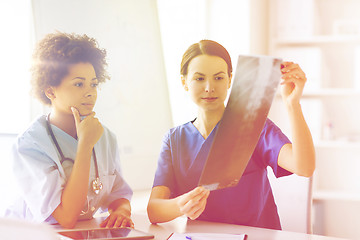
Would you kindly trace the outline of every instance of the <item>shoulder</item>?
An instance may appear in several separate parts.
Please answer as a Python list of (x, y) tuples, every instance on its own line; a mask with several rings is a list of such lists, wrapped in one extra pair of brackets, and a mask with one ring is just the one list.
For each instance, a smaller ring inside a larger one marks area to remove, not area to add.
[(103, 134), (99, 140), (98, 144), (102, 145), (102, 147), (107, 148), (117, 148), (117, 135), (106, 126), (103, 124), (102, 123), (103, 129), (104, 129)]
[(277, 125), (269, 119), (267, 118), (264, 125), (258, 144), (269, 147), (276, 145), (282, 146), (283, 145), (287, 143), (290, 143), (290, 141), (287, 137)]
[(194, 131), (195, 127), (193, 126), (192, 122), (187, 122), (187, 123), (180, 125), (170, 129), (168, 133), (170, 135), (188, 135), (194, 133)]
[(35, 163), (38, 167), (42, 165), (46, 167), (49, 163), (53, 164), (54, 162), (59, 163), (56, 159), (58, 159), (58, 154), (49, 135), (47, 131), (46, 120), (46, 116), (40, 116), (33, 121), (30, 125), (23, 133), (19, 134), (17, 138), (13, 144), (12, 151), (12, 161), (19, 163), (28, 162), (25, 164), (31, 163)]
[(116, 138), (117, 138), (115, 133), (108, 128), (108, 127), (103, 124), (102, 125), (104, 130), (103, 135), (106, 138), (110, 140), (116, 140)]
[(187, 122), (187, 123), (172, 128), (165, 134), (164, 139), (173, 140), (175, 140), (181, 138), (187, 137), (192, 135), (194, 131), (193, 126), (191, 122)]
[(280, 128), (272, 121), (268, 118), (267, 118), (264, 125), (262, 132), (262, 134), (267, 134), (265, 135), (270, 134), (281, 133), (282, 135), (282, 132)]
[(36, 118), (30, 125), (26, 130), (19, 134), (16, 140), (16, 145), (19, 147), (27, 145), (48, 145), (49, 141), (46, 124), (46, 118), (44, 115)]

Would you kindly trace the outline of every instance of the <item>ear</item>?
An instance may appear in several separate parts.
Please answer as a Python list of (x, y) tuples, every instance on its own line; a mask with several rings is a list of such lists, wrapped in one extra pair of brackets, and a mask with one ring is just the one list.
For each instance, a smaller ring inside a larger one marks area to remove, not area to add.
[(232, 72), (229, 77), (229, 80), (228, 89), (230, 89), (232, 80)]
[(54, 87), (48, 87), (48, 88), (44, 90), (44, 92), (48, 99), (52, 101), (53, 100), (55, 99), (55, 92), (53, 88)]
[(187, 87), (186, 77), (182, 75), (181, 76), (181, 80), (183, 88), (184, 86), (185, 91), (188, 91), (188, 85)]

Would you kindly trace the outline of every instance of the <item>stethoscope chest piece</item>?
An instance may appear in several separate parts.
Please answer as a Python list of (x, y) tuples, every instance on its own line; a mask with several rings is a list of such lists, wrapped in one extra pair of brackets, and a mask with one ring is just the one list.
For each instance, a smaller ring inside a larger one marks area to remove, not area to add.
[(92, 188), (95, 194), (99, 194), (100, 190), (104, 187), (103, 186), (98, 176), (97, 178), (92, 181)]

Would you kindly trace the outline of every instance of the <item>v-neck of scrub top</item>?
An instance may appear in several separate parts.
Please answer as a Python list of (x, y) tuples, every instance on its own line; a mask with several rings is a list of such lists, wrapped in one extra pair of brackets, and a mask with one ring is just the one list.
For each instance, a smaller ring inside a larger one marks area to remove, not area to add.
[[(72, 152), (70, 155), (72, 156), (68, 156), (67, 153), (69, 153), (68, 149), (74, 149), (74, 146), (77, 146), (78, 144), (78, 140), (73, 137), (57, 126), (50, 123), (50, 125), (58, 142), (61, 149), (63, 153), (65, 158), (70, 158), (74, 160), (75, 160), (77, 147), (75, 147), (75, 156), (74, 157)], [(55, 144), (54, 147), (56, 148)]]
[[(179, 190), (184, 189), (192, 188), (196, 187), (201, 174), (207, 159), (208, 154), (217, 131), (219, 123), (217, 124), (206, 139), (202, 136), (198, 129), (192, 124), (193, 123), (188, 121), (187, 128), (183, 129), (187, 132), (185, 139), (182, 139), (184, 144), (188, 145), (191, 149), (184, 147), (187, 151), (186, 156), (182, 156), (182, 151), (179, 151), (181, 155), (177, 162), (178, 164), (179, 172), (175, 171), (175, 175), (180, 174), (183, 176), (177, 176), (179, 181), (181, 178), (182, 186), (179, 186)], [(180, 150), (183, 147), (178, 146)]]
[(211, 134), (212, 136), (212, 133), (217, 131), (217, 128), (220, 122), (220, 121), (216, 124), (206, 139), (203, 136), (200, 132), (196, 127), (194, 124), (194, 123), (196, 119), (196, 117), (194, 120), (189, 122), (189, 124), (193, 127), (194, 131), (193, 133), (199, 135), (200, 135), (204, 142), (210, 137)]
[[(197, 152), (196, 153), (195, 157), (193, 157), (191, 162), (188, 163), (190, 164), (184, 164), (183, 166), (189, 170), (202, 159), (202, 157), (205, 157), (205, 161), (206, 161), (207, 157), (207, 153), (209, 152), (211, 145), (216, 134), (220, 121), (218, 122), (212, 130), (208, 137), (205, 139), (198, 129), (195, 127), (193, 123), (195, 120), (192, 121), (188, 123), (191, 125), (192, 130), (191, 135), (196, 136), (197, 139), (194, 141), (202, 144), (198, 144), (197, 149), (193, 152)], [(205, 162), (204, 162), (203, 161), (202, 166), (204, 166)], [(203, 155), (206, 154), (206, 156)]]

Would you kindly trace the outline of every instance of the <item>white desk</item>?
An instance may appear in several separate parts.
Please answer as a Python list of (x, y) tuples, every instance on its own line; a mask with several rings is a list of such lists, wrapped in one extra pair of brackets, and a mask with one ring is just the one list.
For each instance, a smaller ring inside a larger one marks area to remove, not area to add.
[[(188, 232), (202, 232), (225, 233), (234, 233), (242, 234), (244, 233), (248, 235), (248, 240), (340, 240), (340, 238), (329, 237), (299, 233), (274, 230), (259, 228), (237, 225), (210, 222), (200, 221), (192, 221), (182, 217), (174, 220), (170, 222), (154, 225), (150, 223), (146, 214), (142, 213), (133, 213), (132, 218), (136, 229), (151, 233), (155, 236), (155, 240), (165, 240), (173, 232), (177, 232), (181, 233)], [(86, 221), (79, 221), (75, 227), (76, 229), (93, 228), (99, 228), (99, 224), (105, 218), (96, 218)], [(54, 229), (64, 229), (58, 225), (54, 225)]]

